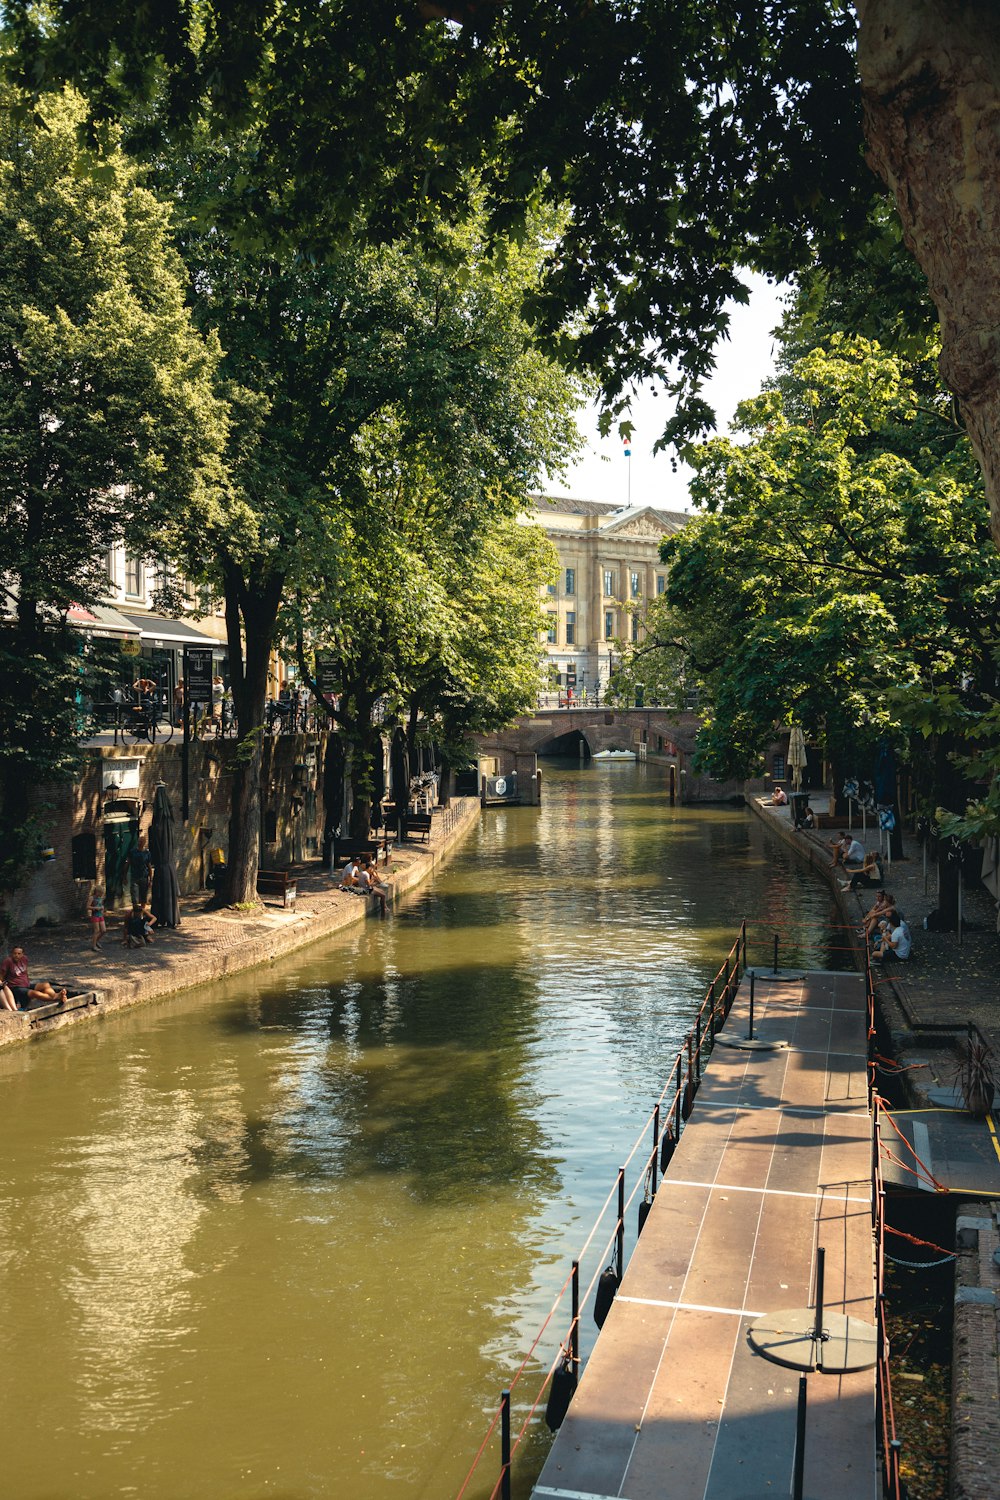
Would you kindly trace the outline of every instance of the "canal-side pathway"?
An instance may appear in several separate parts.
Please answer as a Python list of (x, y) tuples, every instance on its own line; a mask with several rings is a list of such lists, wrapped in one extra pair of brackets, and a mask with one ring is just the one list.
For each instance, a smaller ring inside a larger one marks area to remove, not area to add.
[[(816, 1304), (818, 1252), (824, 1250), (824, 1328), (846, 1317), (858, 1320), (862, 1346), (874, 1353), (874, 1264), (872, 1226), (872, 1133), (867, 1084), (867, 1010), (864, 978), (858, 974), (814, 972), (773, 976), (757, 971), (754, 1034), (760, 1041), (785, 1043), (774, 1050), (743, 1050), (733, 1045), (748, 1034), (750, 982), (746, 976), (709, 1062), (694, 1106), (578, 1391), (532, 1495), (538, 1500), (743, 1500), (792, 1491), (799, 1374), (757, 1352), (750, 1333), (755, 1324), (776, 1314), (776, 1327), (793, 1327), (786, 1310), (811, 1308)], [(874, 1500), (880, 1484), (876, 1458), (875, 1373), (862, 1354), (844, 1359), (848, 1372), (809, 1374), (803, 1495)]]
[[(294, 870), (298, 893), (294, 911), (271, 902), (246, 913), (231, 909), (207, 910), (208, 893), (182, 898), (180, 926), (157, 931), (152, 946), (129, 950), (122, 943), (124, 911), (108, 912), (108, 930), (99, 951), (91, 950), (88, 920), (12, 934), (8, 944), (21, 943), (27, 952), (32, 979), (48, 979), (73, 991), (96, 993), (96, 1004), (43, 1016), (0, 1010), (0, 1047), (143, 1002), (222, 980), (240, 972), (267, 963), (357, 924), (375, 915), (373, 902), (336, 888), (321, 861), (313, 861)], [(480, 818), (479, 798), (463, 797), (435, 813), (428, 843), (392, 845), (387, 865), (379, 864), (380, 877), (391, 887), (391, 901), (420, 885)]]

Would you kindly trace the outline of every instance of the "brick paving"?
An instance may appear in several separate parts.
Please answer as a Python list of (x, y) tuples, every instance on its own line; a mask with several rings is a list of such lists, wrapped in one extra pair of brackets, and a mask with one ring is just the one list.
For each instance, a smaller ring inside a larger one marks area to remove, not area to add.
[[(108, 931), (98, 952), (91, 951), (89, 921), (83, 920), (11, 934), (11, 942), (24, 945), (33, 979), (49, 979), (70, 989), (99, 992), (100, 1002), (96, 1009), (71, 1011), (41, 1021), (27, 1013), (0, 1012), (0, 1045), (28, 1038), (34, 1030), (48, 1030), (92, 1019), (100, 1014), (215, 980), (271, 960), (375, 915), (375, 902), (336, 889), (318, 860), (295, 868), (298, 896), (295, 911), (287, 911), (271, 900), (253, 912), (207, 911), (208, 893), (182, 898), (180, 926), (156, 932), (153, 946), (129, 950), (122, 945), (124, 910), (108, 912)], [(387, 868), (380, 863), (380, 873), (390, 886), (393, 899), (421, 883), (441, 858), (479, 817), (478, 798), (454, 799), (450, 809), (435, 816), (432, 836), (427, 844), (393, 847)]]

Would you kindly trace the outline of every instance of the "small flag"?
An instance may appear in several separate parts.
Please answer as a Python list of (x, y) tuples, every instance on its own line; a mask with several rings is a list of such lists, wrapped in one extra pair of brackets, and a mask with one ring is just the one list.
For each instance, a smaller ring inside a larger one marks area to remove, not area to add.
[(627, 439), (624, 442), (623, 453), (625, 458), (631, 458), (631, 441)]

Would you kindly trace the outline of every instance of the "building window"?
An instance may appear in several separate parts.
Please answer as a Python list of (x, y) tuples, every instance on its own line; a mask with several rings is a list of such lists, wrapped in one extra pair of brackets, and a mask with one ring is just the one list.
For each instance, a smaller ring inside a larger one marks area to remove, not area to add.
[(604, 634), (606, 640), (613, 639), (615, 634), (614, 627), (614, 611), (606, 611), (604, 617), (605, 627)]
[(666, 582), (665, 575), (657, 575), (656, 580), (656, 589), (657, 595), (662, 595), (665, 591), (665, 584)]
[(613, 570), (609, 569), (605, 569), (603, 574), (604, 580), (604, 593), (605, 597), (614, 597), (615, 591), (615, 575)]
[(631, 638), (632, 642), (638, 642), (639, 638), (639, 616), (633, 613), (631, 620)]
[(109, 548), (105, 557), (105, 572), (109, 583), (113, 585), (115, 581), (115, 565), (114, 550)]
[(777, 754), (773, 756), (772, 765), (772, 775), (775, 780), (779, 780), (784, 779), (786, 773), (785, 758), (782, 754)]
[(556, 586), (553, 582), (547, 585), (547, 593), (549, 597), (555, 597), (557, 592)]
[(634, 600), (640, 596), (640, 576), (638, 572), (632, 570), (630, 577), (631, 596)]
[(566, 615), (565, 629), (566, 633), (565, 638), (565, 644), (570, 645), (575, 644), (575, 624), (576, 616), (574, 611), (569, 611)]
[(565, 592), (567, 596), (571, 596), (575, 595), (575, 568), (567, 568), (565, 571)]
[(143, 571), (141, 560), (135, 554), (126, 554), (125, 561), (125, 591), (128, 596), (134, 598), (142, 598)]
[(547, 640), (549, 644), (555, 644), (557, 641), (557, 622), (555, 613), (549, 613), (548, 617), (549, 621), (547, 632)]

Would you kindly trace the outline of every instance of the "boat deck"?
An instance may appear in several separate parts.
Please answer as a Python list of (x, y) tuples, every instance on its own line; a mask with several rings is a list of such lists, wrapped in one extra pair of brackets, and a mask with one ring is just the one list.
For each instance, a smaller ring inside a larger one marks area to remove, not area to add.
[[(791, 1493), (799, 1374), (754, 1352), (747, 1331), (759, 1316), (813, 1305), (818, 1247), (824, 1247), (826, 1311), (874, 1322), (874, 1269), (871, 1208), (872, 1131), (867, 1098), (865, 989), (861, 975), (818, 972), (775, 976), (757, 972), (754, 1031), (758, 1039), (787, 1041), (784, 1051), (744, 1051), (716, 1044), (688, 1121), (580, 1385), (532, 1495), (538, 1500), (752, 1500)], [(880, 1488), (876, 1454), (875, 1371), (841, 1375), (809, 1374), (803, 1495), (817, 1500), (874, 1500)], [(749, 979), (745, 976), (719, 1043), (747, 1036)]]

